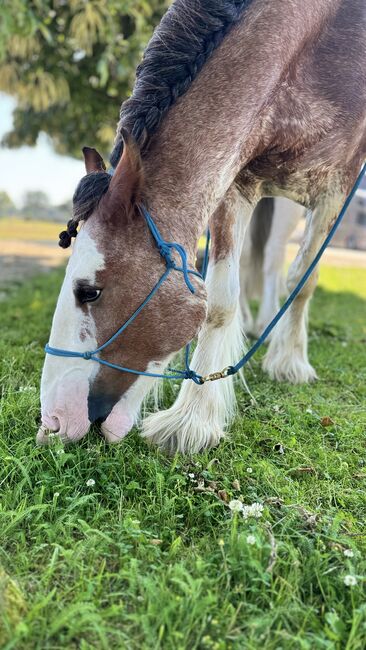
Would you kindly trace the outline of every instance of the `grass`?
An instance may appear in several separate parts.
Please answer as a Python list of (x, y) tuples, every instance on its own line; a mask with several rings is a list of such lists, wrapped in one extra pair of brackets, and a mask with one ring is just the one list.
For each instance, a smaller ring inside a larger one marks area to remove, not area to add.
[[(5, 217), (0, 219), (0, 240), (11, 240), (34, 241), (48, 241), (57, 242), (58, 238), (59, 232), (66, 227), (66, 223), (55, 222), (43, 220), (26, 219), (17, 217)], [(202, 236), (199, 242), (199, 246), (202, 250), (205, 245), (205, 238)]]
[[(2, 396), (0, 425), (0, 648), (22, 650), (95, 649), (234, 650), (364, 650), (366, 646), (366, 540), (365, 351), (366, 329), (366, 284), (364, 271), (325, 268), (310, 313), (310, 356), (321, 378), (315, 385), (298, 387), (272, 383), (262, 374), (258, 356), (246, 376), (258, 403), (253, 407), (247, 394), (238, 389), (239, 413), (228, 437), (219, 448), (192, 458), (167, 458), (142, 442), (136, 430), (119, 446), (108, 446), (94, 432), (74, 447), (37, 448), (34, 441), (39, 415), (38, 388), (45, 344), (61, 276), (59, 270), (13, 291), (0, 307), (0, 371)], [(230, 511), (226, 501), (240, 497), (246, 505), (257, 501), (264, 505), (262, 518), (246, 520)], [(177, 388), (169, 384), (165, 392), (166, 405), (172, 401)], [(347, 574), (356, 577), (355, 587), (343, 584)]]
[(9, 217), (5, 218), (0, 218), (0, 240), (8, 240), (19, 239), (23, 241), (57, 241), (59, 232), (65, 227), (62, 223), (58, 223), (41, 220), (28, 220), (15, 217)]

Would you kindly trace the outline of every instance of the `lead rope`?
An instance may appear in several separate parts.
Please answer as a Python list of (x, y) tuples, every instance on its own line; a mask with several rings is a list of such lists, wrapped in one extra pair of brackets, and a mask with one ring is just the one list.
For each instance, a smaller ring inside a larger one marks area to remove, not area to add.
[[(102, 345), (93, 351), (79, 352), (54, 348), (46, 344), (45, 352), (54, 356), (81, 358), (95, 361), (102, 365), (118, 370), (134, 374), (157, 378), (172, 379), (190, 379), (199, 385), (235, 374), (246, 365), (266, 339), (293, 302), (307, 281), (333, 237), (347, 210), (359, 186), (366, 171), (366, 162), (358, 177), (337, 218), (314, 259), (295, 288), (291, 293), (281, 308), (258, 339), (244, 356), (235, 365), (229, 366), (220, 371), (201, 376), (190, 368), (189, 361), (191, 343), (187, 345), (185, 351), (185, 370), (180, 370), (168, 368), (170, 374), (139, 371), (111, 363), (98, 357), (98, 353), (102, 351), (116, 339), (135, 319), (142, 310), (153, 297), (170, 273), (174, 270), (182, 273), (188, 289), (194, 294), (195, 290), (188, 275), (193, 275), (205, 279), (207, 273), (209, 258), (210, 235), (207, 231), (205, 250), (201, 274), (188, 268), (187, 255), (184, 247), (177, 243), (164, 241), (152, 217), (145, 207), (141, 205), (141, 210), (159, 251), (166, 264), (166, 269), (156, 284), (145, 299), (126, 322)], [(173, 250), (181, 257), (181, 266), (177, 266), (171, 255)]]

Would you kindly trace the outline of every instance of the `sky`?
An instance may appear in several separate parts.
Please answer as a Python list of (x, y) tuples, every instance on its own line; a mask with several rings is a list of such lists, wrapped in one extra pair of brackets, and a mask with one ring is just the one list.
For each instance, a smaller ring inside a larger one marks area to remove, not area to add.
[[(17, 206), (21, 207), (23, 194), (29, 190), (41, 190), (47, 193), (52, 204), (60, 204), (71, 198), (79, 179), (85, 174), (84, 164), (70, 157), (58, 155), (54, 152), (49, 140), (45, 134), (41, 134), (35, 147), (24, 146), (18, 149), (8, 149), (0, 146), (0, 191), (6, 191)], [(12, 112), (15, 106), (15, 100), (0, 92), (0, 141), (5, 133), (12, 128)]]

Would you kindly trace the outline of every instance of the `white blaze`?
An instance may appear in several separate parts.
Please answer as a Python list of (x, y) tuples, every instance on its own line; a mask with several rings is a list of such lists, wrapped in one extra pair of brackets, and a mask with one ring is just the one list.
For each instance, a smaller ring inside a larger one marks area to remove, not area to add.
[[(75, 439), (84, 435), (89, 427), (87, 399), (89, 390), (89, 381), (97, 374), (98, 364), (83, 359), (54, 356), (46, 354), (41, 383), (42, 423), (47, 427), (57, 429), (59, 423), (61, 436)], [(89, 304), (86, 312), (76, 305), (73, 288), (77, 280), (84, 280), (91, 285), (95, 283), (96, 273), (104, 268), (104, 256), (99, 252), (95, 243), (83, 227), (76, 239), (73, 252), (69, 261), (54, 315), (49, 343), (51, 347), (83, 352), (95, 349), (97, 345), (95, 326)]]

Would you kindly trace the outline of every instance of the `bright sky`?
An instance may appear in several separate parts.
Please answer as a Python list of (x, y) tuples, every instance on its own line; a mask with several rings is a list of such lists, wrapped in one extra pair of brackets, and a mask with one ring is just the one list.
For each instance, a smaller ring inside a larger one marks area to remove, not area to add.
[[(83, 163), (72, 158), (56, 154), (53, 150), (47, 135), (41, 134), (35, 147), (24, 146), (18, 149), (0, 148), (0, 191), (5, 189), (17, 206), (21, 206), (24, 192), (30, 190), (41, 190), (47, 193), (52, 204), (59, 204), (71, 198), (77, 184), (85, 172)], [(12, 112), (15, 106), (15, 100), (0, 92), (0, 141), (6, 132), (10, 130), (12, 125)]]

